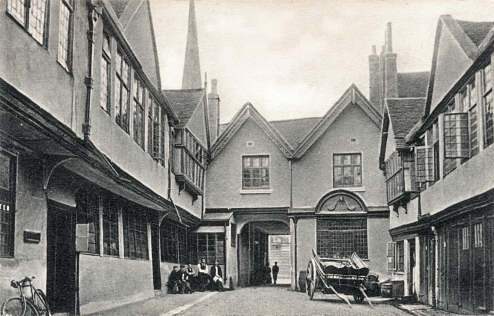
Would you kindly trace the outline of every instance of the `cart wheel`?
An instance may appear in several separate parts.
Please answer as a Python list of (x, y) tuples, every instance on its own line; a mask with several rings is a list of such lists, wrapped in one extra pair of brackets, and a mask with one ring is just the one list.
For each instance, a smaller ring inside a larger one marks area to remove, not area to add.
[(307, 270), (306, 285), (307, 293), (310, 299), (312, 300), (316, 289), (318, 279), (316, 274), (315, 271), (312, 261), (308, 262)]
[(313, 262), (309, 261), (306, 272), (306, 284), (305, 288), (309, 297), (310, 297), (310, 291), (311, 285), (313, 278), (312, 267), (312, 263)]
[(319, 280), (317, 276), (315, 276), (315, 278), (313, 282), (311, 282), (310, 295), (309, 293), (310, 299), (311, 300), (313, 300), (313, 297), (315, 293), (316, 289), (318, 285), (318, 280)]
[(356, 303), (361, 304), (364, 300), (364, 296), (360, 293), (355, 293), (357, 294), (353, 294), (353, 297)]

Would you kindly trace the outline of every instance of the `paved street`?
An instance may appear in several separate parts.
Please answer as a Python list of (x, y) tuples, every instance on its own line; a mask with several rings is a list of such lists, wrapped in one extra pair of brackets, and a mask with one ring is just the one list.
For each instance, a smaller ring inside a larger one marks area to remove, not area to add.
[(214, 292), (196, 293), (189, 295), (169, 295), (122, 307), (108, 312), (93, 314), (102, 316), (133, 315), (166, 316), (179, 315), (227, 315), (231, 316), (236, 315), (354, 315), (389, 315), (408, 315), (407, 313), (397, 309), (391, 305), (386, 303), (375, 304), (375, 308), (371, 309), (367, 304), (363, 305), (354, 304), (352, 308), (341, 302), (334, 296), (317, 293), (311, 302), (306, 294), (292, 291), (285, 287), (249, 287), (221, 293)]

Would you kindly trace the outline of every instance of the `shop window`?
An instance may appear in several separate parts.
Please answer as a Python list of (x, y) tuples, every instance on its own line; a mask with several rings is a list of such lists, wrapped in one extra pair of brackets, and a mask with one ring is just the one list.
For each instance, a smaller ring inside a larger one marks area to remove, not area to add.
[(362, 154), (358, 153), (353, 154), (333, 154), (333, 186), (335, 187), (362, 186), (362, 178), (361, 169), (362, 171), (361, 155)]
[(187, 256), (187, 235), (186, 228), (176, 223), (169, 221), (164, 221), (160, 227), (161, 261), (168, 262), (179, 263), (183, 264), (188, 263)]
[(119, 254), (119, 244), (118, 221), (118, 203), (116, 198), (112, 197), (105, 197), (103, 204), (103, 246), (105, 255), (118, 256)]
[(337, 219), (333, 218), (329, 219), (317, 219), (317, 252), (321, 257), (330, 258), (349, 258), (354, 251), (362, 258), (368, 258), (367, 229), (367, 222), (366, 218), (354, 219), (349, 218), (343, 219), (344, 218)]
[(123, 226), (124, 248), (124, 257), (134, 259), (142, 259), (149, 260), (148, 251), (147, 217), (144, 210), (136, 207), (136, 206), (128, 204), (123, 209)]
[(15, 162), (15, 157), (7, 153), (0, 150), (0, 257), (14, 257), (14, 240), (15, 200), (15, 187), (16, 189), (15, 180), (16, 178), (15, 173), (16, 169)]
[(23, 26), (22, 27), (38, 42), (44, 46), (46, 43), (47, 15), (48, 0), (7, 0), (7, 13)]
[(268, 155), (262, 155), (258, 156), (242, 156), (242, 189), (269, 189), (270, 185), (270, 163)]
[(82, 225), (87, 226), (86, 232), (87, 232), (87, 253), (99, 254), (99, 207), (99, 203), (100, 195), (95, 191), (91, 191), (81, 190), (78, 194), (76, 200), (77, 215), (76, 216), (76, 225)]

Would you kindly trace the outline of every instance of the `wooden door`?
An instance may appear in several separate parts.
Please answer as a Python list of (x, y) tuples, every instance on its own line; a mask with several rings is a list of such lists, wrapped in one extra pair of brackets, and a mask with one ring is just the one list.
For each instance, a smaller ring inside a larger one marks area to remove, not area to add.
[(466, 225), (459, 228), (461, 239), (459, 250), (459, 282), (460, 308), (464, 310), (472, 311), (472, 303), (470, 299), (470, 294), (472, 282), (471, 274), (472, 270), (472, 263), (470, 259), (471, 245), (471, 235), (470, 226)]
[(75, 311), (76, 285), (76, 264), (75, 241), (75, 210), (69, 207), (50, 201), (48, 209), (47, 240), (47, 296), (52, 312), (58, 312), (71, 313)]

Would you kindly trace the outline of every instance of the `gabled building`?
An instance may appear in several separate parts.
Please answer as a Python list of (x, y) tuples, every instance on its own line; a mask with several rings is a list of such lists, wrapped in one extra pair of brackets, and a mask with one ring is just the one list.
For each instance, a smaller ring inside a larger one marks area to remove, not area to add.
[(206, 216), (217, 219), (216, 229), (226, 232), (225, 236), (227, 276), (236, 284), (245, 285), (262, 282), (262, 269), (272, 258), (272, 237), (279, 235), (289, 235), (290, 246), (283, 255), (275, 258), (282, 264), (281, 272), (294, 289), (305, 285), (305, 273), (313, 248), (323, 257), (346, 258), (356, 251), (369, 265), (372, 272), (385, 276), (386, 242), (390, 238), (386, 230), (389, 224), (385, 197), (384, 184), (375, 180), (382, 177), (382, 173), (373, 162), (378, 158), (379, 131), (381, 116), (375, 108), (353, 84), (323, 117), (268, 122), (250, 103), (245, 104), (227, 125), (222, 127), (222, 132), (211, 148), (211, 162), (207, 170), (207, 183)]
[[(492, 244), (493, 234), (493, 187), (494, 180), (490, 171), (492, 134), (492, 70), (491, 66), (493, 47), (494, 23), (460, 21), (446, 15), (440, 17), (437, 26), (431, 72), (423, 111), (404, 139), (412, 158), (408, 164), (412, 189), (398, 204), (392, 203), (396, 215), (391, 218), (392, 226), (390, 232), (395, 241), (403, 235), (414, 240), (415, 252), (408, 254), (405, 240), (404, 265), (408, 267), (408, 262), (415, 262), (416, 267), (412, 278), (414, 283), (413, 288), (421, 302), (452, 311), (463, 313), (490, 312), (494, 307), (492, 296), (492, 270), (488, 264), (493, 258)], [(387, 162), (391, 166), (393, 159), (390, 155)]]

